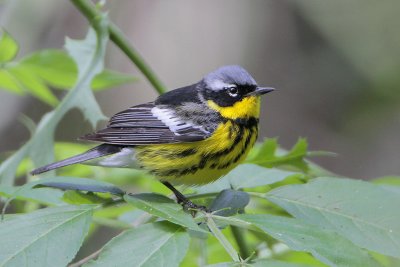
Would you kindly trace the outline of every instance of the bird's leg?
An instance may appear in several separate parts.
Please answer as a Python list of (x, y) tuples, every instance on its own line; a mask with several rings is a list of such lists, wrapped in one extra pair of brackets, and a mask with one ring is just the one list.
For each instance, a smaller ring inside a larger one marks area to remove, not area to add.
[(177, 202), (183, 206), (186, 210), (201, 210), (207, 212), (208, 212), (208, 209), (204, 206), (197, 205), (191, 201), (187, 198), (173, 186), (173, 185), (168, 182), (162, 182), (163, 184), (173, 192), (177, 199)]

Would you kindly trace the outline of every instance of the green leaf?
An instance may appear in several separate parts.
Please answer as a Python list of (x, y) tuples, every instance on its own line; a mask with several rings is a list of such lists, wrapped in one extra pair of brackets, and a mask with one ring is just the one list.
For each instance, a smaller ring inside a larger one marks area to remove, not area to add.
[(210, 211), (218, 211), (213, 214), (224, 216), (231, 216), (236, 214), (239, 212), (243, 212), (245, 207), (247, 206), (250, 200), (248, 193), (242, 191), (238, 191), (229, 189), (224, 189), (226, 190), (221, 191), (213, 201), (210, 207)]
[[(75, 83), (77, 79), (78, 70), (72, 58), (66, 53), (60, 50), (45, 50), (33, 54), (23, 59), (20, 64), (26, 67), (29, 67), (30, 71), (42, 79), (48, 84), (56, 88), (65, 89), (71, 88)], [(132, 82), (138, 79), (130, 75), (124, 74), (109, 70), (105, 70), (95, 76), (91, 83), (91, 88), (96, 91)]]
[(53, 152), (54, 140), (54, 133), (57, 126), (66, 113), (75, 108), (79, 109), (94, 128), (98, 122), (105, 119), (98, 105), (90, 88), (91, 80), (99, 73), (103, 70), (104, 55), (108, 38), (108, 21), (104, 14), (98, 18), (97, 32), (90, 30), (85, 40), (81, 41), (75, 41), (68, 39), (66, 45), (67, 49), (72, 56), (78, 67), (78, 78), (75, 86), (63, 99), (56, 109), (43, 116), (32, 138), (13, 155), (3, 162), (0, 167), (0, 184), (12, 185), (18, 165), (25, 157), (30, 156), (36, 166), (40, 166), (53, 161), (54, 157)]
[(247, 267), (247, 266), (249, 267), (254, 266), (249, 264), (245, 265), (244, 265), (239, 262), (221, 262), (223, 263), (218, 263), (214, 264), (206, 265), (206, 267), (244, 267), (242, 266)]
[(103, 204), (112, 202), (114, 200), (109, 196), (111, 195), (104, 196), (104, 197), (94, 193), (90, 192), (85, 193), (78, 191), (66, 191), (63, 196), (63, 201), (69, 204), (75, 205), (88, 204)]
[[(9, 200), (10, 201), (16, 198), (19, 199), (24, 198), (26, 199), (33, 196), (37, 198), (35, 200), (45, 204), (48, 200), (48, 196), (44, 195), (39, 195), (36, 190), (40, 189), (44, 189), (51, 190), (52, 194), (49, 195), (52, 196), (57, 193), (56, 197), (57, 195), (63, 192), (54, 189), (48, 188), (39, 188), (43, 186), (47, 186), (65, 190), (76, 190), (89, 191), (90, 189), (95, 192), (106, 193), (110, 193), (121, 196), (125, 193), (122, 190), (109, 183), (86, 178), (64, 177), (52, 177), (48, 178), (45, 178), (33, 181), (22, 186), (18, 187), (10, 194), (8, 194)], [(4, 188), (8, 188), (8, 186), (1, 186)], [(59, 199), (68, 200), (60, 197)], [(57, 191), (59, 192), (54, 192), (53, 190)]]
[(279, 251), (279, 250), (275, 252), (277, 245), (278, 249), (280, 248), (284, 250), (286, 245), (282, 243), (278, 244), (272, 246), (273, 251), (271, 252), (278, 254), (274, 258), (281, 261), (300, 264), (310, 267), (327, 267), (327, 265), (318, 260), (312, 256), (312, 254), (302, 251), (296, 251), (292, 250), (286, 251)]
[(14, 39), (4, 30), (2, 30), (2, 34), (0, 38), (0, 63), (9, 61), (13, 59), (16, 55), (19, 49), (18, 45)]
[(52, 106), (58, 105), (58, 100), (44, 82), (44, 81), (37, 77), (29, 68), (22, 65), (19, 65), (9, 69), (10, 73), (23, 85), (24, 90), (29, 91), (33, 95), (44, 102)]
[(166, 222), (158, 222), (156, 223), (146, 224), (137, 228), (125, 231), (113, 239), (105, 245), (98, 259), (89, 263), (84, 265), (85, 267), (96, 266), (125, 266), (174, 267), (178, 267), (186, 253), (189, 246), (189, 235), (179, 226)]
[(176, 203), (171, 199), (165, 196), (157, 194), (147, 193), (142, 193), (140, 194), (128, 194), (124, 196), (124, 199), (136, 207), (156, 216), (167, 220), (171, 222), (188, 228), (192, 230), (204, 232), (195, 222), (192, 217), (188, 214), (184, 212), (182, 206)]
[(96, 76), (93, 80), (91, 86), (94, 91), (99, 91), (112, 87), (118, 86), (124, 84), (138, 81), (138, 78), (126, 74), (120, 73), (106, 69), (101, 73)]
[(377, 178), (371, 181), (372, 182), (377, 184), (386, 185), (400, 186), (400, 176), (387, 176), (383, 177)]
[(247, 267), (245, 266), (252, 267), (310, 267), (309, 265), (294, 263), (292, 263), (281, 261), (270, 259), (263, 259), (253, 262), (245, 264), (236, 262), (229, 262), (206, 265), (206, 267)]
[(24, 90), (21, 83), (7, 70), (5, 69), (0, 69), (0, 88), (4, 89), (12, 93), (19, 94), (17, 95), (22, 95), (24, 94)]
[(21, 190), (21, 187), (7, 186), (0, 186), (0, 196), (7, 197), (7, 198), (12, 197), (22, 200), (32, 201), (47, 205), (60, 205), (64, 203), (61, 200), (64, 194), (58, 190), (53, 189), (49, 188), (41, 188), (26, 190)]
[(89, 228), (92, 211), (93, 206), (64, 206), (62, 207), (48, 208), (35, 211), (31, 213), (17, 216), (0, 223), (0, 234), (2, 242), (0, 242), (0, 266), (36, 266), (40, 267), (65, 266), (72, 260), (80, 247)]
[(289, 177), (297, 175), (299, 176), (303, 176), (303, 174), (294, 172), (271, 168), (267, 168), (263, 167), (253, 164), (241, 164), (234, 169), (230, 172), (224, 177), (213, 183), (195, 189), (198, 193), (202, 193), (219, 192), (225, 189), (231, 188), (237, 190), (245, 188), (251, 188), (260, 186), (269, 185), (274, 183), (279, 182)]
[(252, 264), (253, 267), (265, 267), (263, 266), (272, 267), (310, 267), (310, 265), (302, 264), (298, 263), (286, 262), (277, 260), (269, 259), (259, 259), (261, 260), (257, 260), (254, 262)]
[(109, 193), (121, 196), (125, 194), (125, 192), (119, 188), (109, 183), (92, 179), (71, 177), (55, 177), (53, 178), (47, 178), (36, 181), (32, 183), (35, 187), (40, 186), (50, 187), (65, 190), (75, 190), (93, 192), (105, 193)]
[(56, 88), (61, 88), (65, 89), (70, 88), (76, 83), (78, 70), (74, 61), (67, 53), (61, 50), (50, 49), (37, 52), (21, 60), (20, 64), (27, 68), (38, 77), (44, 81), (48, 84)]
[(368, 266), (375, 267), (380, 266), (364, 251), (345, 238), (332, 231), (325, 228), (305, 223), (297, 219), (269, 215), (259, 214), (250, 215), (250, 214), (236, 215), (235, 218), (251, 224), (255, 226), (276, 239), (284, 243), (294, 250), (310, 252), (316, 258), (330, 266), (341, 266), (345, 267), (352, 266)]
[(307, 149), (308, 145), (306, 139), (300, 138), (294, 146), (289, 152), (285, 152), (278, 150), (278, 145), (276, 139), (268, 139), (257, 149), (248, 157), (247, 162), (252, 163), (271, 168), (284, 165), (285, 166), (290, 166), (305, 172), (309, 171), (308, 170), (308, 165), (304, 159), (307, 155)]
[(301, 185), (292, 185), (281, 187), (267, 193), (267, 198), (282, 207), (295, 217), (307, 222), (332, 229), (359, 246), (382, 254), (396, 257), (400, 257), (400, 212), (395, 212), (399, 210), (400, 194), (385, 189), (378, 185), (358, 180), (331, 178), (317, 178), (307, 184)]
[(278, 145), (277, 138), (266, 138), (263, 143), (259, 142), (256, 142), (254, 146), (250, 151), (248, 155), (245, 160), (245, 162), (249, 163), (253, 163), (254, 161), (258, 160), (262, 157), (269, 158), (273, 157), (276, 152), (278, 148)]

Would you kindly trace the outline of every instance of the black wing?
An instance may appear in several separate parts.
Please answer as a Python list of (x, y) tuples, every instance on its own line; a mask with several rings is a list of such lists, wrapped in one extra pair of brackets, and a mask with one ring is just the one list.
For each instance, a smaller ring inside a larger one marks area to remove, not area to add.
[(97, 141), (111, 144), (132, 146), (137, 145), (175, 143), (200, 141), (210, 136), (211, 132), (207, 131), (201, 125), (196, 125), (189, 120), (184, 120), (178, 116), (173, 109), (163, 105), (157, 106), (152, 102), (135, 106), (114, 115), (106, 128), (94, 133), (82, 137), (83, 140)]

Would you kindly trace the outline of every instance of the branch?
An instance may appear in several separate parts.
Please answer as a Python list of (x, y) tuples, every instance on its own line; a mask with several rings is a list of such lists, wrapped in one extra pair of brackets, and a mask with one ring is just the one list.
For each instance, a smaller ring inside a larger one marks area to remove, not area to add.
[[(152, 85), (156, 91), (160, 94), (166, 93), (166, 88), (150, 67), (136, 49), (130, 44), (128, 40), (117, 26), (110, 22), (108, 30), (110, 35), (110, 39), (116, 46), (120, 48), (123, 53), (134, 63)], [(97, 25), (94, 22), (99, 15), (98, 12), (93, 4), (89, 3), (85, 0), (70, 0), (75, 6), (88, 20), (92, 25)]]
[(230, 243), (219, 229), (215, 223), (212, 217), (213, 216), (208, 215), (207, 217), (206, 215), (206, 222), (209, 229), (217, 239), (224, 248), (228, 254), (229, 254), (233, 261), (238, 262), (242, 262), (242, 261), (239, 255)]

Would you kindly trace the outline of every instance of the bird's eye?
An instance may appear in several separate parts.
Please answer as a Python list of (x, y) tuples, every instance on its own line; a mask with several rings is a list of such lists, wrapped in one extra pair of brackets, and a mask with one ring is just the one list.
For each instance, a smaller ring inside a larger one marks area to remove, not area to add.
[(228, 94), (232, 97), (237, 97), (239, 92), (238, 93), (238, 88), (235, 86), (230, 86), (232, 87), (228, 87), (227, 90)]

